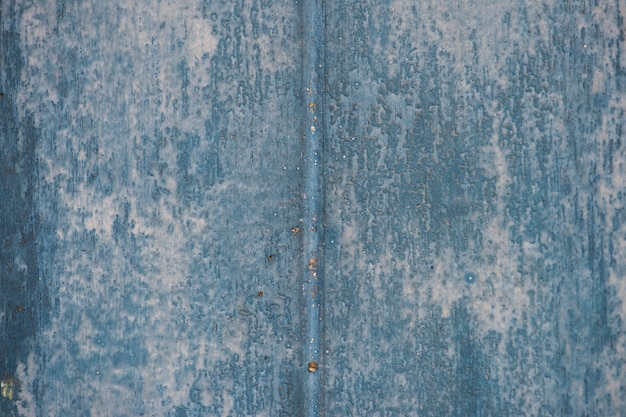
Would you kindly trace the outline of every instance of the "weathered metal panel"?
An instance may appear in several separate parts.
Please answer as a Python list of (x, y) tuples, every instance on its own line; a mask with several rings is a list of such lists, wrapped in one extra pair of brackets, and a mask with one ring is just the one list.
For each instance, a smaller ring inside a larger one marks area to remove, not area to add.
[(44, 416), (357, 415), (482, 416), (620, 416), (626, 414), (625, 306), (626, 288), (626, 154), (623, 149), (624, 97), (624, 5), (621, 1), (545, 2), (380, 2), (164, 1), (4, 0), (0, 4), (1, 213), (0, 282), (3, 333), (0, 342), (0, 415)]
[[(29, 184), (1, 196), (12, 205), (4, 217), (6, 227), (38, 232), (24, 235), (28, 246), (21, 246), (14, 231), (5, 254), (22, 259), (3, 267), (3, 292), (7, 338), (18, 338), (4, 343), (4, 373), (21, 381), (19, 401), (4, 400), (4, 409), (17, 408), (22, 415), (61, 416), (106, 416), (291, 415), (301, 405), (301, 353), (300, 236), (291, 232), (300, 220), (300, 81), (299, 10), (294, 2), (240, 1), (236, 2), (96, 1), (15, 1), (2, 5), (5, 81), (3, 121), (13, 128), (3, 136), (5, 167), (18, 173), (3, 177), (10, 187), (16, 175)], [(23, 314), (49, 312), (49, 323), (15, 321), (14, 295), (26, 299)], [(34, 296), (38, 277), (48, 286), (44, 303)], [(13, 280), (23, 286), (7, 294)], [(36, 341), (31, 341), (36, 325), (40, 330)], [(24, 270), (12, 277), (10, 268)]]
[(321, 383), (321, 372), (317, 372), (323, 356), (321, 351), (322, 305), (324, 290), (323, 282), (324, 210), (323, 155), (323, 141), (325, 130), (324, 76), (325, 72), (324, 57), (324, 19), (322, 3), (316, 0), (304, 0), (301, 7), (302, 21), (302, 121), (302, 154), (304, 167), (302, 193), (303, 206), (302, 239), (302, 298), (304, 315), (303, 348), (303, 361), (306, 365), (303, 381), (303, 395), (302, 416), (313, 417), (320, 415), (322, 390)]
[(626, 376), (624, 318), (626, 152), (623, 145), (624, 103), (624, 2), (366, 1), (362, 2), (327, 2), (328, 133), (326, 146), (327, 222), (325, 317), (325, 409), (327, 415), (514, 416), (626, 416)]

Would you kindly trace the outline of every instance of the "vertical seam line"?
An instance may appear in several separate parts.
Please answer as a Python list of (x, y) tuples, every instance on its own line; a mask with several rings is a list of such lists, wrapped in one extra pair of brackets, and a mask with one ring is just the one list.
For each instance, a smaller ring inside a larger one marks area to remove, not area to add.
[(324, 111), (324, 37), (323, 0), (303, 0), (301, 12), (302, 23), (303, 75), (302, 86), (303, 138), (302, 154), (304, 161), (302, 200), (303, 204), (303, 230), (302, 287), (305, 317), (303, 339), (304, 409), (304, 416), (309, 417), (319, 416), (322, 408), (322, 400), (321, 377), (324, 372), (321, 360), (321, 341), (323, 286), (323, 237), (324, 233), (323, 212), (324, 204), (322, 159), (325, 132)]

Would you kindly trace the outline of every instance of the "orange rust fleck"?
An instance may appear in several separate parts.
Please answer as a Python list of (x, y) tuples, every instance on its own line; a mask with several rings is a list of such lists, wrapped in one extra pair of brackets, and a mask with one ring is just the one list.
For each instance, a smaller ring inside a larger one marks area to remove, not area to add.
[(308, 371), (312, 373), (316, 372), (318, 368), (318, 366), (317, 362), (313, 361), (308, 363)]

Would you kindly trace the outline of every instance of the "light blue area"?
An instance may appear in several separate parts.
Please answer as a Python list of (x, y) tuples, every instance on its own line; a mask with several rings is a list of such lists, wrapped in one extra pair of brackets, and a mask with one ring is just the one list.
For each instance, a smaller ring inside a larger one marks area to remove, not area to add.
[(234, 415), (605, 416), (626, 414), (625, 351), (626, 157), (623, 149), (624, 73), (623, 7), (617, 2), (408, 2), (211, 2), (14, 0), (1, 3), (0, 63), (2, 244), (0, 269), (3, 329), (0, 384), (20, 384), (16, 398), (0, 397), (0, 414), (30, 416), (167, 416)]
[(545, 2), (541, 4), (369, 2), (354, 4), (329, 3), (327, 10), (328, 89), (327, 196), (326, 298), (326, 382), (326, 415), (519, 416), (543, 415), (580, 416), (622, 415), (626, 410), (624, 346), (623, 325), (623, 221), (625, 160), (622, 155), (623, 91), (623, 11), (611, 4)]
[(42, 279), (48, 286), (51, 304), (44, 308), (52, 317), (37, 339), (37, 350), (21, 355), (23, 365), (11, 371), (22, 381), (21, 400), (15, 404), (23, 415), (290, 415), (302, 403), (301, 362), (300, 236), (289, 231), (300, 223), (300, 121), (299, 76), (299, 13), (295, 4), (273, 5), (266, 2), (169, 4), (159, 1), (138, 3), (41, 1), (3, 6), (19, 28), (23, 68), (13, 101), (18, 108), (16, 119), (31, 117), (37, 129), (34, 212), (42, 224), (37, 240)]

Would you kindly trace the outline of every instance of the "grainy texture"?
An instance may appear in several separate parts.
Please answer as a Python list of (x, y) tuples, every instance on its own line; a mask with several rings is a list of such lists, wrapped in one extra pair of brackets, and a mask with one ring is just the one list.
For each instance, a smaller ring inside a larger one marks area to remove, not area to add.
[[(39, 226), (36, 260), (26, 234), (27, 246), (13, 250), (29, 268), (20, 280), (34, 286), (37, 264), (52, 304), (32, 306), (51, 315), (29, 356), (22, 352), (4, 367), (23, 383), (17, 407), (22, 415), (59, 416), (104, 416), (291, 415), (301, 401), (299, 369), (303, 370), (300, 339), (299, 238), (289, 231), (299, 223), (300, 162), (298, 10), (296, 4), (253, 0), (216, 2), (16, 0), (2, 5), (3, 27), (12, 36), (1, 40), (12, 56), (2, 57), (4, 67), (11, 66), (4, 98), (13, 113), (2, 116), (22, 142), (17, 143), (9, 131), (2, 139), (14, 147), (3, 149), (3, 156), (37, 164), (21, 175), (36, 187), (27, 193), (26, 186), (6, 194), (18, 216), (13, 225), (28, 230), (31, 209)], [(19, 288), (14, 291), (31, 307), (33, 294)], [(5, 317), (17, 315), (5, 298)], [(35, 321), (25, 325), (33, 334)]]
[[(0, 249), (0, 416), (302, 416), (307, 381), (320, 381), (323, 402), (309, 409), (327, 416), (626, 416), (626, 155), (623, 139), (625, 101), (624, 1), (606, 1), (325, 1), (324, 51), (302, 51), (299, 3), (264, 0), (117, 1), (5, 0), (0, 2), (0, 232), (3, 240)], [(324, 217), (325, 254), (311, 259), (303, 254), (302, 238), (313, 229), (305, 216), (303, 166), (322, 160)], [(303, 59), (307, 52), (325, 56), (325, 87), (313, 110), (315, 131), (326, 137), (324, 155), (309, 156), (303, 134)], [(323, 274), (321, 357), (305, 358), (302, 273)]]
[[(37, 257), (36, 236), (41, 228), (33, 210), (36, 199), (35, 185), (37, 180), (36, 159), (36, 146), (39, 132), (30, 113), (20, 117), (16, 100), (19, 90), (21, 73), (24, 67), (24, 60), (21, 53), (18, 22), (2, 20), (0, 31), (0, 240), (0, 395), (0, 416), (11, 416), (15, 409), (13, 402), (18, 389), (14, 373), (18, 365), (27, 361), (29, 353), (34, 348), (33, 341), (41, 327), (46, 321), (49, 311), (49, 303), (45, 283), (40, 279)], [(10, 6), (1, 10), (3, 15), (11, 12)]]
[(368, 1), (360, 2), (326, 2), (328, 126), (326, 164), (326, 357), (320, 367), (326, 374), (326, 415), (395, 416), (620, 416), (626, 414), (625, 309), (626, 237), (626, 154), (623, 143), (624, 87), (623, 2)]

